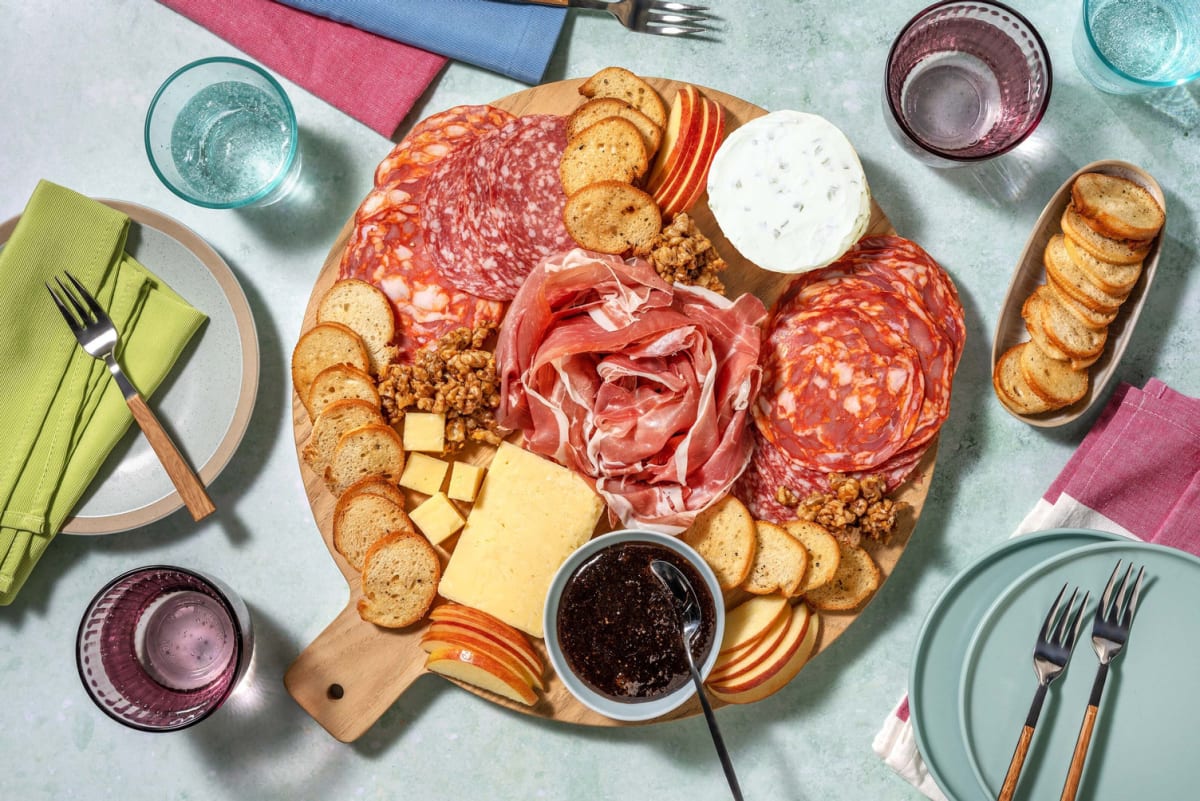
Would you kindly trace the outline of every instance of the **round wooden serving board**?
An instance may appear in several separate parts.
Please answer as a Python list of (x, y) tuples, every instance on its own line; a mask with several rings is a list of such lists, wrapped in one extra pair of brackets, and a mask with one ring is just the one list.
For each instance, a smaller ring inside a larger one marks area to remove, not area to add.
[[(361, 594), (361, 577), (332, 546), (332, 517), (336, 500), (300, 457), (300, 467), (314, 517), (332, 557), (344, 575), (349, 589), (348, 603), (334, 621), (301, 653), (285, 674), (285, 685), (296, 701), (334, 737), (348, 743), (362, 735), (424, 670), (425, 653), (418, 644), (427, 622), (392, 631), (361, 620), (355, 606)], [(688, 212), (730, 265), (722, 277), (731, 298), (752, 291), (770, 308), (791, 277), (762, 270), (744, 260), (723, 236), (707, 206), (706, 195)], [(462, 687), (493, 702), (530, 715), (572, 723), (603, 726), (624, 725), (594, 713), (575, 700), (547, 666), (546, 689), (537, 705), (528, 708), (463, 683)], [(897, 530), (887, 545), (870, 548), (886, 580), (907, 544), (927, 493), (934, 466), (936, 447), (931, 447), (912, 478), (894, 497), (910, 504), (912, 512), (902, 517)], [(568, 114), (584, 100), (577, 92), (582, 78), (534, 87), (492, 103), (517, 115), (541, 113)], [(318, 299), (335, 282), (342, 253), (354, 225), (351, 217), (340, 232), (317, 279), (305, 313), (302, 331), (314, 325)], [(701, 87), (703, 93), (721, 104), (727, 113), (726, 133), (750, 120), (766, 113), (764, 109), (721, 92)], [(822, 625), (816, 653), (828, 648), (855, 619), (862, 610), (852, 613), (821, 613)], [(300, 399), (293, 392), (293, 423), (298, 456), (309, 436), (312, 426)], [(873, 200), (869, 235), (895, 233), (890, 222)], [(648, 78), (669, 105), (681, 83), (673, 80)], [(700, 713), (698, 700), (693, 700), (661, 721)], [(480, 462), (490, 460), (491, 453), (478, 451), (457, 457)], [(543, 642), (535, 640), (534, 645), (544, 653)]]

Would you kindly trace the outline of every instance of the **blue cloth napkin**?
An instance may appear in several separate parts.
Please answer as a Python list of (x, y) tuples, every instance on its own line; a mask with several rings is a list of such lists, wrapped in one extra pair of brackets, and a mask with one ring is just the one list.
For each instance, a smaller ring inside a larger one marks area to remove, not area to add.
[(277, 0), (291, 7), (330, 19), (531, 84), (540, 83), (564, 23), (566, 8), (514, 4), (492, 0)]

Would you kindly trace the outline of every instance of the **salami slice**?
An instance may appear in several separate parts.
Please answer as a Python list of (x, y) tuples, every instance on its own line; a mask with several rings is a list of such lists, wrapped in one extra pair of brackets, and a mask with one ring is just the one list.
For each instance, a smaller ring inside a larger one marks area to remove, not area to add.
[(511, 301), (532, 269), (544, 258), (574, 246), (561, 220), (565, 199), (558, 177), (558, 164), (566, 143), (565, 118), (551, 115), (532, 115), (515, 119), (498, 131), (480, 136), (472, 145), (441, 161), (430, 176), (422, 218), (431, 255), (438, 270), (455, 288), (495, 300)]
[(420, 153), (433, 154), (428, 148), (444, 147), (444, 151), (433, 160), (438, 160), (463, 141), (473, 139), (484, 133), (500, 129), (515, 117), (509, 112), (489, 105), (461, 105), (433, 115), (417, 123), (409, 133), (380, 163), (375, 174), (375, 187), (385, 187), (390, 184), (407, 181), (419, 176), (414, 173), (433, 163), (423, 159)]
[(831, 266), (799, 276), (779, 300), (768, 325), (763, 352), (764, 384), (754, 409), (757, 443), (752, 464), (741, 484), (744, 500), (765, 515), (785, 514), (774, 494), (780, 485), (802, 494), (832, 471), (853, 475), (882, 474), (889, 489), (899, 486), (916, 467), (948, 415), (951, 386), (964, 341), (963, 311), (952, 281), (920, 247), (900, 237), (875, 237), (862, 240)]

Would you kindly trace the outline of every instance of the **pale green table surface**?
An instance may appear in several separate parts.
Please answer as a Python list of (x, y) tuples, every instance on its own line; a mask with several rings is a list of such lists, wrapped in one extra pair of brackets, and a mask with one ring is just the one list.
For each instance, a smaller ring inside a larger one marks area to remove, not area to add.
[[(282, 78), (297, 110), (309, 201), (242, 213), (191, 207), (159, 185), (141, 148), (143, 113), (162, 78), (187, 61), (211, 55), (240, 55), (233, 47), (155, 2), (69, 0), (55, 4), (6, 2), (0, 28), (0, 220), (19, 214), (38, 179), (47, 178), (85, 193), (148, 205), (191, 226), (226, 258), (246, 290), (258, 329), (263, 367), (257, 407), (242, 447), (211, 489), (219, 513), (196, 526), (182, 510), (144, 529), (102, 538), (60, 536), (14, 606), (0, 610), (0, 786), (10, 799), (204, 799), (509, 798), (720, 799), (728, 796), (702, 717), (652, 727), (594, 730), (538, 721), (500, 708), (434, 677), (423, 677), (357, 744), (339, 744), (293, 703), (280, 682), (287, 664), (345, 606), (346, 588), (313, 523), (301, 483), (291, 429), (288, 359), (314, 279), (340, 227), (366, 192), (389, 141)], [(1045, 37), (1053, 61), (1054, 85), (1049, 111), (1032, 140), (1003, 162), (976, 169), (933, 171), (901, 152), (884, 127), (880, 99), (883, 66), (892, 37), (923, 1), (867, 0), (851, 5), (818, 0), (711, 0), (724, 20), (720, 43), (676, 41), (630, 33), (602, 13), (572, 12), (546, 79), (585, 76), (610, 63), (712, 87), (772, 109), (793, 108), (823, 114), (846, 132), (860, 154), (872, 189), (900, 233), (924, 245), (957, 280), (970, 333), (925, 512), (897, 570), (861, 619), (793, 683), (766, 702), (717, 713), (747, 798), (783, 801), (920, 797), (872, 754), (871, 739), (903, 691), (920, 623), (945, 584), (972, 558), (1005, 538), (1066, 461), (1100, 409), (1059, 430), (1034, 429), (1005, 414), (991, 393), (988, 371), (992, 331), (1015, 261), (1044, 202), (1079, 165), (1114, 157), (1140, 164), (1164, 185), (1170, 213), (1158, 279), (1116, 377), (1138, 385), (1155, 375), (1187, 394), (1200, 395), (1200, 289), (1195, 188), (1200, 171), (1200, 90), (1177, 92), (1174, 104), (1102, 95), (1085, 83), (1071, 59), (1070, 42), (1078, 11), (1074, 3), (1012, 0)], [(111, 577), (139, 564), (178, 563), (218, 574), (244, 594), (259, 632), (255, 674), (235, 705), (182, 734), (150, 735), (125, 729), (100, 713), (80, 688), (73, 657), (75, 630), (88, 599)], [(416, 109), (414, 119), (459, 103), (485, 102), (525, 87), (464, 65), (451, 65)]]

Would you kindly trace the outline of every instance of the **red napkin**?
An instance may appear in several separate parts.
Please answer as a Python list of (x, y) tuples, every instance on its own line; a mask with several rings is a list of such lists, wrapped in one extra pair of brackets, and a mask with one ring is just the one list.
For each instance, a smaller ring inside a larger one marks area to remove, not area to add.
[(270, 0), (159, 0), (162, 4), (195, 21), (270, 68), (383, 135), (390, 138), (419, 97), (434, 80), (448, 59), (362, 30), (290, 8)]

